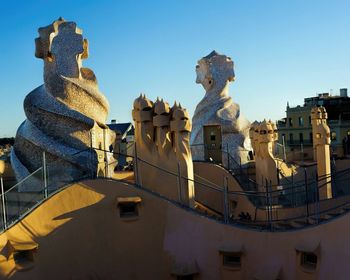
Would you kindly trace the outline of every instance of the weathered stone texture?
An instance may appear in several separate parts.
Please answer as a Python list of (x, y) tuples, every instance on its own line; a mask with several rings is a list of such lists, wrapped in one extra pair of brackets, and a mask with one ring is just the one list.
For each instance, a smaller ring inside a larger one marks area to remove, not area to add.
[[(204, 151), (203, 126), (212, 125), (221, 125), (222, 143), (221, 149), (226, 151), (228, 147), (229, 152), (239, 164), (240, 160), (244, 164), (248, 158), (248, 154), (251, 149), (249, 134), (250, 122), (241, 114), (239, 105), (233, 102), (229, 94), (229, 83), (235, 79), (233, 67), (233, 61), (227, 56), (218, 54), (215, 50), (212, 53), (198, 61), (196, 68), (197, 77), (196, 82), (202, 84), (207, 93), (197, 106), (192, 121), (191, 145), (192, 155), (194, 160), (204, 160)], [(227, 162), (225, 153), (223, 153), (223, 164)]]
[[(54, 181), (67, 181), (79, 178), (83, 176), (97, 174), (101, 161), (108, 162), (112, 157), (98, 157), (99, 152), (93, 151), (90, 147), (98, 147), (106, 149), (115, 142), (115, 134), (105, 124), (109, 109), (108, 101), (99, 90), (95, 76), (92, 70), (82, 67), (82, 60), (88, 56), (88, 45), (87, 40), (83, 38), (81, 30), (77, 28), (75, 22), (67, 22), (60, 18), (51, 25), (39, 29), (40, 37), (35, 40), (36, 46), (35, 56), (44, 60), (44, 84), (40, 86), (27, 95), (24, 101), (24, 108), (27, 119), (22, 123), (17, 132), (15, 144), (11, 156), (12, 163), (17, 179), (22, 179), (42, 165), (42, 155), (45, 150), (48, 165), (49, 179), (52, 187), (56, 187)], [(19, 190), (24, 190), (29, 186), (26, 186)], [(110, 166), (110, 170), (114, 168)]]

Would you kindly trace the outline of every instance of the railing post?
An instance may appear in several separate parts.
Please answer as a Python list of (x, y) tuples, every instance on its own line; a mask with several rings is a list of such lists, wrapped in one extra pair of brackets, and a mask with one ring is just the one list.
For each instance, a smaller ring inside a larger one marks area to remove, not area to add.
[(282, 138), (283, 148), (283, 152), (284, 160), (286, 163), (286, 158), (285, 143), (285, 137), (283, 134)]
[(178, 161), (177, 165), (178, 173), (178, 190), (179, 202), (182, 203), (182, 191), (181, 176), (181, 171), (180, 164)]
[(316, 224), (320, 223), (319, 222), (319, 201), (318, 184), (318, 174), (316, 170), (315, 175), (315, 184), (314, 188), (315, 192), (315, 208)]
[(229, 152), (229, 148), (228, 143), (226, 144), (226, 148), (227, 154), (226, 152), (227, 160), (227, 166), (228, 164), (227, 169), (230, 170), (230, 163)]
[(47, 180), (47, 174), (46, 163), (46, 159), (45, 150), (43, 153), (43, 163), (42, 161), (43, 167), (43, 173), (44, 189), (44, 196), (46, 200), (48, 197)]
[(242, 170), (241, 157), (239, 157), (239, 161), (240, 175), (241, 179), (243, 174)]
[(137, 146), (135, 141), (134, 146), (134, 175), (136, 178), (136, 185), (137, 185), (141, 186), (140, 182), (139, 173), (138, 158), (137, 151)]
[(6, 213), (5, 196), (3, 183), (3, 179), (2, 175), (0, 179), (1, 181), (1, 187), (2, 203), (3, 216), (4, 230), (7, 228), (7, 217)]
[[(93, 158), (93, 152), (95, 152), (96, 154), (96, 152), (93, 148), (93, 144), (94, 132), (90, 130), (89, 137), (90, 135), (90, 151), (89, 149), (90, 163), (91, 175), (91, 179), (95, 179), (95, 177), (94, 172), (95, 172), (92, 167), (95, 166), (93, 160), (94, 156)], [(96, 178), (97, 176), (97, 171), (96, 173)]]
[(270, 212), (269, 201), (269, 197), (268, 184), (266, 178), (265, 180), (265, 198), (266, 196), (265, 203), (265, 207), (267, 215), (267, 222), (269, 228), (270, 226), (270, 215), (269, 210)]
[(308, 189), (307, 174), (306, 168), (304, 168), (304, 179), (305, 185), (306, 199), (306, 203), (307, 217), (309, 217), (309, 204)]
[(224, 205), (224, 222), (227, 223), (228, 223), (229, 217), (228, 200), (228, 178), (226, 175), (224, 178), (223, 199)]
[[(332, 196), (333, 198), (337, 197), (338, 189), (336, 181), (336, 165), (334, 155), (333, 157), (331, 167), (330, 179), (332, 192)], [(329, 182), (328, 179), (327, 181)]]
[(103, 145), (104, 155), (105, 171), (105, 177), (107, 177), (108, 179), (109, 165), (107, 154), (106, 139), (106, 129), (103, 129), (103, 140), (104, 138)]
[(300, 146), (301, 144), (301, 159), (303, 163), (304, 161), (304, 154), (303, 143), (301, 142)]
[(296, 196), (294, 186), (294, 172), (292, 169), (291, 174), (291, 179), (292, 183), (291, 181), (292, 190), (293, 206), (294, 207), (296, 207)]
[(272, 190), (272, 183), (271, 180), (268, 188), (269, 207), (270, 219), (270, 229), (272, 232), (273, 228), (273, 218), (272, 201), (273, 199), (271, 194)]

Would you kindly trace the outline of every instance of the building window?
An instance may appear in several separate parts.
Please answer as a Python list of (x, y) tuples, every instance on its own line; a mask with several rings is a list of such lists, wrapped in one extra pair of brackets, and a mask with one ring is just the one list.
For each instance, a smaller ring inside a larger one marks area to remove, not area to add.
[(293, 144), (294, 142), (293, 136), (292, 132), (289, 136), (290, 143)]
[(309, 121), (309, 125), (311, 125), (311, 116), (308, 117)]
[(14, 247), (13, 256), (14, 261), (16, 265), (16, 269), (20, 271), (30, 269), (34, 267), (34, 253), (36, 253), (38, 248), (37, 244), (33, 245), (27, 245), (23, 247), (21, 245), (19, 249), (16, 248), (17, 246)]
[(299, 139), (300, 143), (303, 143), (303, 133), (299, 133)]
[(133, 217), (138, 216), (138, 212), (137, 205), (136, 203), (131, 202), (129, 203), (123, 203), (119, 205), (120, 211), (120, 217), (123, 218)]
[(228, 253), (226, 252), (222, 254), (223, 262), (223, 266), (229, 268), (241, 268), (241, 253)]
[(292, 127), (293, 125), (293, 119), (291, 118), (289, 118), (289, 126)]
[(194, 275), (186, 275), (182, 276), (177, 276), (177, 278), (175, 279), (180, 280), (193, 280), (194, 279)]
[(310, 143), (313, 143), (313, 134), (311, 131), (309, 135)]
[(317, 259), (318, 261), (317, 255), (316, 255), (313, 253), (306, 252), (302, 252), (301, 254), (300, 265), (304, 268), (310, 270), (316, 270), (317, 264)]
[(298, 119), (299, 123), (299, 126), (304, 126), (304, 122), (303, 117), (299, 117)]
[(331, 139), (332, 141), (336, 141), (337, 139), (337, 135), (335, 131), (332, 131), (331, 134)]
[(22, 264), (26, 262), (34, 261), (33, 254), (34, 253), (30, 250), (22, 250), (20, 251), (16, 251), (13, 253), (13, 257), (16, 264)]
[(141, 202), (141, 198), (139, 197), (118, 197), (117, 200), (117, 205), (119, 209), (119, 214), (121, 218), (134, 218), (139, 216), (139, 203)]

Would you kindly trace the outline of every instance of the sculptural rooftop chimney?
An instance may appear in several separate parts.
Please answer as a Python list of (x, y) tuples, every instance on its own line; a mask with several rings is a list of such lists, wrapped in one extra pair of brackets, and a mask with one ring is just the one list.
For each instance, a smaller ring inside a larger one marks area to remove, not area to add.
[[(88, 58), (88, 41), (83, 38), (81, 29), (77, 28), (77, 24), (60, 18), (51, 24), (38, 30), (40, 36), (35, 41), (36, 48), (35, 56), (44, 60), (44, 84), (35, 89), (25, 97), (24, 108), (27, 119), (20, 126), (17, 132), (16, 139), (11, 155), (12, 166), (19, 181), (42, 166), (42, 157), (44, 151), (51, 174), (51, 180), (55, 178), (58, 180), (59, 169), (71, 170), (65, 174), (71, 174), (72, 178), (60, 178), (67, 180), (98, 173), (101, 168), (101, 161), (110, 162), (104, 155), (98, 156), (98, 152), (90, 148), (99, 147), (108, 150), (108, 146), (114, 143), (115, 135), (105, 124), (109, 108), (108, 102), (98, 88), (96, 78), (92, 70), (82, 67), (82, 59)], [(26, 189), (25, 185), (22, 190)]]
[(194, 160), (209, 160), (226, 165), (228, 164), (227, 157), (231, 157), (238, 163), (246, 163), (248, 159), (248, 155), (251, 150), (251, 146), (249, 136), (250, 122), (241, 114), (239, 105), (233, 102), (229, 94), (229, 83), (235, 81), (234, 64), (231, 58), (225, 55), (221, 55), (214, 50), (210, 54), (199, 60), (196, 69), (197, 76), (196, 82), (201, 84), (206, 92), (204, 97), (197, 106), (192, 121), (193, 127), (191, 137), (191, 148)]

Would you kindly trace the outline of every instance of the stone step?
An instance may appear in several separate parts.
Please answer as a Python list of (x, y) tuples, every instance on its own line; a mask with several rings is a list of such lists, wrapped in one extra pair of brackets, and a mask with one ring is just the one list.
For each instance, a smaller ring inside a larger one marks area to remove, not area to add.
[(42, 193), (32, 192), (31, 193), (25, 192), (17, 193), (19, 192), (10, 192), (5, 195), (6, 202), (6, 211), (8, 219), (17, 219), (17, 217), (25, 212), (31, 208), (39, 202), (43, 200), (44, 196)]
[[(320, 215), (322, 216), (318, 217), (318, 222), (323, 222), (328, 220), (332, 217), (325, 215)], [(310, 217), (312, 218), (308, 218), (315, 222), (317, 221), (317, 218), (315, 217)]]
[(250, 221), (238, 220), (235, 221), (236, 224), (246, 226), (254, 229), (258, 229), (260, 230), (267, 227), (268, 225), (267, 223)]
[(15, 201), (31, 201), (36, 198), (39, 197), (43, 198), (43, 196), (44, 196), (42, 192), (8, 192), (10, 193), (6, 193), (5, 198), (7, 203), (9, 203)]
[(278, 222), (273, 225), (275, 228), (282, 229), (286, 229), (286, 230), (290, 229), (294, 229), (300, 227), (295, 225), (291, 222), (287, 222), (286, 220), (286, 222), (280, 221), (282, 222)]
[(6, 206), (8, 209), (13, 208), (27, 207), (29, 205), (33, 205), (37, 203), (38, 202), (43, 200), (43, 198), (39, 197), (34, 197), (30, 200), (26, 201), (6, 201)]
[(342, 215), (342, 213), (338, 212), (332, 212), (325, 214), (330, 218), (332, 218)]
[(206, 216), (218, 218), (222, 218), (222, 214), (201, 203), (197, 201), (195, 201), (195, 208), (196, 210), (201, 212), (205, 214)]
[(315, 221), (310, 219), (303, 219), (299, 220), (294, 220), (293, 223), (298, 225), (302, 227), (305, 226), (307, 226), (315, 224)]
[[(343, 208), (339, 208), (335, 210), (335, 213), (342, 214), (346, 213), (346, 212)], [(332, 212), (333, 214), (333, 211)]]
[(15, 205), (7, 205), (6, 210), (6, 211), (9, 215), (14, 214), (14, 215), (20, 212), (22, 213), (22, 212), (26, 211), (26, 210), (31, 208), (39, 202), (40, 201), (32, 201), (34, 202), (21, 203), (23, 204)]

